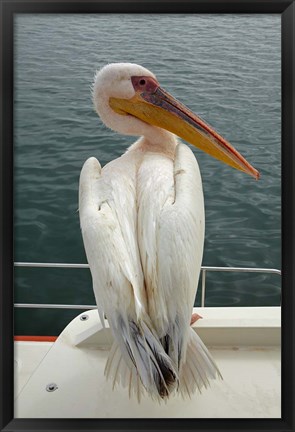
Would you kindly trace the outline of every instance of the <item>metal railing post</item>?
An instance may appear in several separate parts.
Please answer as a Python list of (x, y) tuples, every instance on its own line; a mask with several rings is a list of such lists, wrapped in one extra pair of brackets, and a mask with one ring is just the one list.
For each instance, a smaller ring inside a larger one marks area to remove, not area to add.
[(205, 296), (206, 284), (205, 286), (206, 282), (206, 269), (202, 269), (202, 278), (201, 295), (201, 307), (204, 307), (205, 305)]

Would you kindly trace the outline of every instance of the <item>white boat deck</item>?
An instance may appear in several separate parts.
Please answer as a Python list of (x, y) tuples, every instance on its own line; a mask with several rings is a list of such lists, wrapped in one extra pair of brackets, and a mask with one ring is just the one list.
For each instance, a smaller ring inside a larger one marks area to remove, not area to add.
[[(204, 319), (197, 321), (194, 327), (213, 355), (223, 376), (223, 380), (213, 381), (209, 389), (204, 389), (202, 394), (197, 393), (190, 399), (184, 401), (181, 397), (174, 397), (166, 403), (159, 404), (147, 397), (143, 398), (140, 404), (134, 399), (129, 399), (127, 389), (118, 387), (113, 391), (110, 383), (106, 381), (103, 372), (112, 337), (109, 329), (102, 329), (96, 310), (90, 310), (79, 315), (66, 327), (55, 343), (41, 342), (15, 342), (15, 418), (252, 418), (281, 418), (281, 382), (280, 341), (281, 324), (280, 307), (244, 308), (203, 308), (196, 310)], [(50, 392), (45, 388), (52, 383), (56, 384), (56, 390)], [(81, 315), (87, 315), (89, 319), (81, 320)]]

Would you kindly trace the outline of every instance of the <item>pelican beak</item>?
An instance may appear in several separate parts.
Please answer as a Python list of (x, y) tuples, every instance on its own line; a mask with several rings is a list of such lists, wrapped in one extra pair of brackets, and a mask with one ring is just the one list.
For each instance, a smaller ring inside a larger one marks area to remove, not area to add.
[(253, 167), (247, 161), (239, 152), (210, 126), (185, 106), (179, 102), (159, 86), (156, 80), (149, 78), (150, 84), (142, 91), (135, 86), (136, 94), (130, 99), (122, 99), (111, 97), (109, 101), (111, 108), (119, 114), (130, 115), (136, 117), (149, 124), (168, 130), (181, 138), (212, 156), (235, 168), (248, 174), (257, 179), (259, 178), (259, 172)]

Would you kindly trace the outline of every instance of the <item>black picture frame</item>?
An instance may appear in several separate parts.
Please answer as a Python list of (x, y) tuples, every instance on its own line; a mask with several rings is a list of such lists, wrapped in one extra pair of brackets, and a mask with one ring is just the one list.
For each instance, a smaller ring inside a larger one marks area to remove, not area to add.
[[(0, 358), (1, 371), (0, 378), (0, 421), (1, 431), (42, 430), (79, 430), (83, 431), (98, 430), (188, 430), (209, 430), (213, 431), (232, 430), (274, 430), (289, 431), (294, 430), (294, 301), (294, 237), (295, 177), (294, 142), (295, 134), (293, 121), (295, 110), (295, 1), (279, 0), (197, 0), (175, 1), (171, 0), (129, 1), (87, 1), (5, 0), (0, 0), (1, 22), (1, 134), (0, 161), (1, 165), (0, 200), (1, 217), (0, 224), (0, 267), (1, 287), (0, 310), (0, 339), (1, 343)], [(248, 13), (276, 13), (281, 14), (282, 22), (282, 228), (282, 362), (282, 419), (116, 419), (13, 419), (13, 394), (13, 168), (13, 16), (17, 13)]]

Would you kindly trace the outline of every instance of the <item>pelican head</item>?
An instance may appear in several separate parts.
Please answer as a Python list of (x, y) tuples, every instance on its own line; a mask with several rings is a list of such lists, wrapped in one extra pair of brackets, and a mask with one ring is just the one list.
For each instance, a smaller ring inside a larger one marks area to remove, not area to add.
[(257, 179), (259, 178), (259, 172), (247, 162), (245, 158), (226, 140), (198, 116), (178, 101), (161, 87), (154, 74), (144, 67), (129, 63), (118, 63), (105, 66), (96, 74), (93, 91), (94, 107), (105, 125), (118, 132), (130, 135), (152, 137), (156, 135), (159, 128), (170, 132), (176, 135), (214, 157), (235, 168), (248, 174)]

